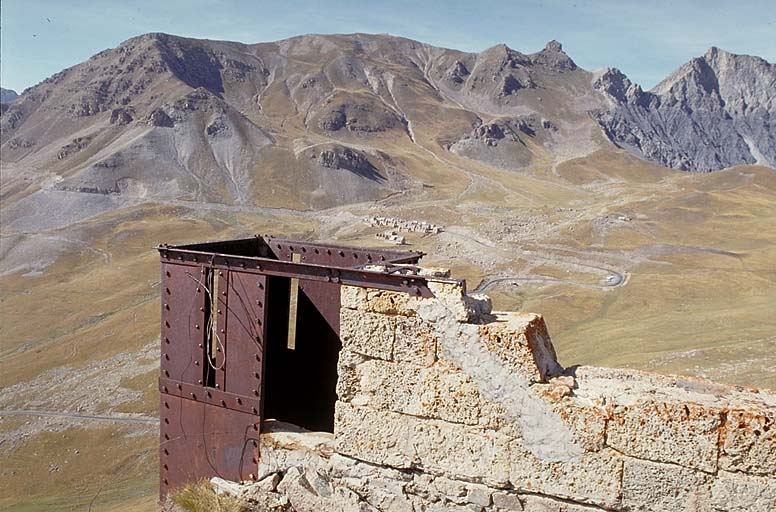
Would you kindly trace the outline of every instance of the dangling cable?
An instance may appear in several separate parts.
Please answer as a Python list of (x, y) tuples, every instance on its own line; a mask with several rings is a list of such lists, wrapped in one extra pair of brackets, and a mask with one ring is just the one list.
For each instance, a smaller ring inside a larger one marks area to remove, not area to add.
[[(219, 371), (224, 369), (226, 361), (226, 356), (225, 347), (217, 331), (217, 320), (214, 320), (217, 310), (217, 296), (211, 292), (210, 287), (197, 278), (188, 271), (185, 271), (185, 274), (199, 284), (205, 291), (208, 296), (209, 304), (209, 315), (206, 326), (206, 331), (211, 341), (214, 335), (218, 346), (223, 356), (222, 363), (217, 368), (213, 363), (209, 354), (206, 358), (210, 367), (215, 371)], [(204, 274), (205, 266), (201, 267), (202, 274)]]

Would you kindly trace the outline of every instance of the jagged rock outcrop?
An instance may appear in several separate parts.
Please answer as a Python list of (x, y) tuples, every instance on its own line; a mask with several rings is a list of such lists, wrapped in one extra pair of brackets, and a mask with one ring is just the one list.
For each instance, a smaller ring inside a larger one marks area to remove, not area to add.
[(456, 154), (484, 162), (495, 167), (506, 169), (517, 169), (527, 166), (532, 160), (533, 156), (531, 150), (524, 139), (531, 141), (536, 144), (544, 144), (550, 142), (556, 129), (554, 125), (548, 120), (541, 120), (534, 115), (509, 118), (477, 125), (467, 134), (449, 146), (448, 150)]
[(364, 154), (358, 152), (346, 147), (334, 147), (320, 152), (317, 157), (317, 163), (322, 167), (330, 169), (342, 169), (373, 178), (378, 179), (382, 177), (377, 169)]
[(768, 166), (776, 166), (776, 131), (771, 127), (776, 116), (776, 66), (756, 57), (732, 54), (712, 47), (704, 56), (696, 58), (684, 65), (650, 91), (645, 92), (617, 69), (608, 69), (594, 79), (593, 86), (610, 100), (610, 106), (593, 114), (611, 141), (668, 167), (691, 171), (712, 171), (735, 165), (757, 163)]

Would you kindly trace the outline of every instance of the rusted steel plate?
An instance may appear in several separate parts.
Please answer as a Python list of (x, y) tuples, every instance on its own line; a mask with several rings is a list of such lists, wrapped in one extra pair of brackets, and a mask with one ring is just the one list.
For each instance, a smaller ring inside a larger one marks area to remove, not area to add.
[[(266, 248), (266, 244), (262, 238), (253, 236), (249, 238), (228, 240), (224, 241), (212, 241), (200, 243), (180, 245), (176, 247), (205, 252), (219, 252), (227, 254), (246, 256), (260, 256), (265, 257), (270, 253)], [(261, 247), (265, 249), (261, 255)]]
[(225, 307), (219, 317), (224, 317), (225, 353), (224, 366), (226, 370), (224, 389), (231, 393), (258, 397), (261, 393), (264, 351), (267, 317), (265, 304), (266, 300), (267, 276), (233, 271), (226, 271), (219, 293), (220, 298), (225, 298)]
[(204, 352), (203, 346), (206, 328), (205, 315), (205, 300), (207, 293), (202, 284), (206, 282), (205, 278), (207, 270), (169, 263), (163, 263), (161, 286), (162, 290), (161, 319), (161, 373), (163, 377), (194, 384), (201, 383), (203, 378)]
[(277, 259), (291, 261), (291, 254), (298, 253), (302, 254), (302, 261), (330, 266), (343, 267), (356, 267), (369, 264), (398, 263), (416, 263), (425, 253), (414, 251), (395, 251), (383, 249), (363, 249), (359, 248), (282, 239), (267, 236), (263, 238)]
[(371, 271), (353, 268), (328, 266), (303, 262), (295, 263), (287, 261), (203, 253), (166, 247), (160, 247), (161, 261), (169, 261), (181, 265), (200, 267), (203, 261), (211, 268), (225, 270), (233, 269), (242, 272), (305, 279), (322, 282), (374, 288), (400, 292), (427, 297), (433, 296), (427, 286), (427, 279), (421, 276)]
[(176, 487), (215, 476), (234, 481), (248, 480), (255, 477), (258, 467), (258, 437), (260, 425), (257, 416), (215, 406), (201, 402), (162, 393), (161, 398), (160, 481), (160, 493), (162, 497)]
[(164, 378), (159, 378), (159, 391), (164, 395), (168, 395), (197, 401), (223, 408), (251, 414), (258, 415), (260, 410), (260, 398), (253, 395), (243, 395), (227, 392), (211, 387), (205, 387)]

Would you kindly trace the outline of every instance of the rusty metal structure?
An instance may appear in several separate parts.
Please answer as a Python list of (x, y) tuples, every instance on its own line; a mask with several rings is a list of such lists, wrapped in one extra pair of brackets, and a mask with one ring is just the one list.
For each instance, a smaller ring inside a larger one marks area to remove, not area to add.
[(282, 239), (269, 236), (256, 236), (252, 238), (184, 245), (160, 245), (161, 271), (160, 466), (160, 496), (176, 487), (214, 476), (235, 481), (256, 479), (259, 456), (258, 441), (263, 418), (277, 418), (313, 430), (332, 431), (336, 381), (336, 362), (341, 344), (339, 338), (340, 285), (348, 285), (404, 292), (424, 296), (430, 295), (426, 280), (406, 266), (416, 264), (424, 253), (363, 249)]

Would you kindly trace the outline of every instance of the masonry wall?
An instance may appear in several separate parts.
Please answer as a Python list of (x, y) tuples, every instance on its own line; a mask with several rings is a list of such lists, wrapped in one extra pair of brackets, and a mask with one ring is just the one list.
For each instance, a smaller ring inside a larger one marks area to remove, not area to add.
[(532, 511), (776, 511), (776, 395), (769, 392), (728, 387), (697, 379), (590, 367), (560, 368), (542, 317), (533, 314), (491, 313), (488, 299), (467, 297), (458, 283), (441, 278), (430, 283), (436, 298), (423, 299), (397, 293), (348, 287), (342, 288), (341, 335), (343, 346), (339, 359), (335, 429), (334, 435), (303, 433), (281, 425), (262, 436), (259, 482), (253, 486), (254, 499), (262, 488), (296, 510), (473, 511), (527, 510)]

